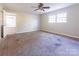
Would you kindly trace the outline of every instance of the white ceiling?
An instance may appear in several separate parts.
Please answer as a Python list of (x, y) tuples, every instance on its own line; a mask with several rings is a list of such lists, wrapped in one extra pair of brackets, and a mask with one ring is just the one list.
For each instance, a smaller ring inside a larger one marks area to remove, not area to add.
[(42, 14), (48, 12), (53, 11), (58, 9), (67, 7), (71, 5), (73, 5), (73, 3), (44, 3), (44, 6), (50, 6), (50, 9), (45, 9), (45, 12), (43, 12), (33, 11), (37, 8), (32, 7), (34, 6), (37, 7), (38, 5), (38, 3), (4, 3), (3, 5), (6, 10), (12, 10), (18, 12), (22, 12), (26, 13), (24, 12), (31, 13)]

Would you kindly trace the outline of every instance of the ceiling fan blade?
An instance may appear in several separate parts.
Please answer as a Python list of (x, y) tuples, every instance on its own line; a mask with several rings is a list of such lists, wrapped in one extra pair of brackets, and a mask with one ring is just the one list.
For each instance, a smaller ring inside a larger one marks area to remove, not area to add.
[(36, 11), (40, 9), (38, 9), (33, 10)]
[(45, 5), (43, 3), (39, 3), (37, 9), (33, 10), (36, 11), (38, 10), (45, 11), (45, 9), (49, 9), (50, 7), (49, 6), (43, 7)]
[(51, 7), (42, 7), (45, 9), (49, 9)]

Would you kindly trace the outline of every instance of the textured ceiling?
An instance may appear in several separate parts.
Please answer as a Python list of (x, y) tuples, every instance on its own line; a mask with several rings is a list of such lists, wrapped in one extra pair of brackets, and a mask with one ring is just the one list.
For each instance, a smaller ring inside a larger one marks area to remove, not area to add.
[(74, 4), (70, 3), (44, 3), (44, 6), (50, 6), (50, 9), (45, 9), (45, 12), (34, 11), (38, 5), (38, 3), (4, 3), (3, 5), (6, 10), (10, 10), (18, 12), (22, 12), (26, 13), (24, 12), (31, 13), (41, 14), (45, 13), (59, 9), (67, 7)]

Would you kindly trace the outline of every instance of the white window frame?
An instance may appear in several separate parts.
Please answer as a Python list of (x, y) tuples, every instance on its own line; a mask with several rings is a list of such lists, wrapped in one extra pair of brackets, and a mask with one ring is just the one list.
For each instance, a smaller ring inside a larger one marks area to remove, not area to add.
[[(6, 27), (16, 27), (16, 14), (12, 13), (6, 13), (6, 22), (5, 20)], [(12, 18), (13, 18), (13, 20), (9, 19)]]
[(47, 22), (52, 23), (56, 23), (56, 15), (50, 15), (49, 17), (49, 21)]
[(67, 13), (65, 12), (61, 13), (59, 13), (58, 12), (57, 17), (56, 21), (57, 19), (57, 23), (66, 23), (67, 21)]
[[(51, 23), (66, 23), (67, 21), (67, 12), (61, 12), (63, 13), (58, 13), (53, 15), (49, 15), (49, 17), (48, 22)], [(51, 18), (54, 16), (56, 18)]]

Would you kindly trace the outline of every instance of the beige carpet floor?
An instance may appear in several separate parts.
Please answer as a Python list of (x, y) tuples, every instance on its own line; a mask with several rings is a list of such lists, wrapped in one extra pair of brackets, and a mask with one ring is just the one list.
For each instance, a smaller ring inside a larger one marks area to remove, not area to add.
[(19, 34), (9, 35), (4, 39), (3, 38), (1, 42), (0, 43), (0, 55), (3, 56), (76, 56), (77, 55), (78, 57), (79, 53), (79, 42), (71, 39), (71, 38), (64, 37), (48, 33), (39, 31), (34, 32), (23, 33)]

